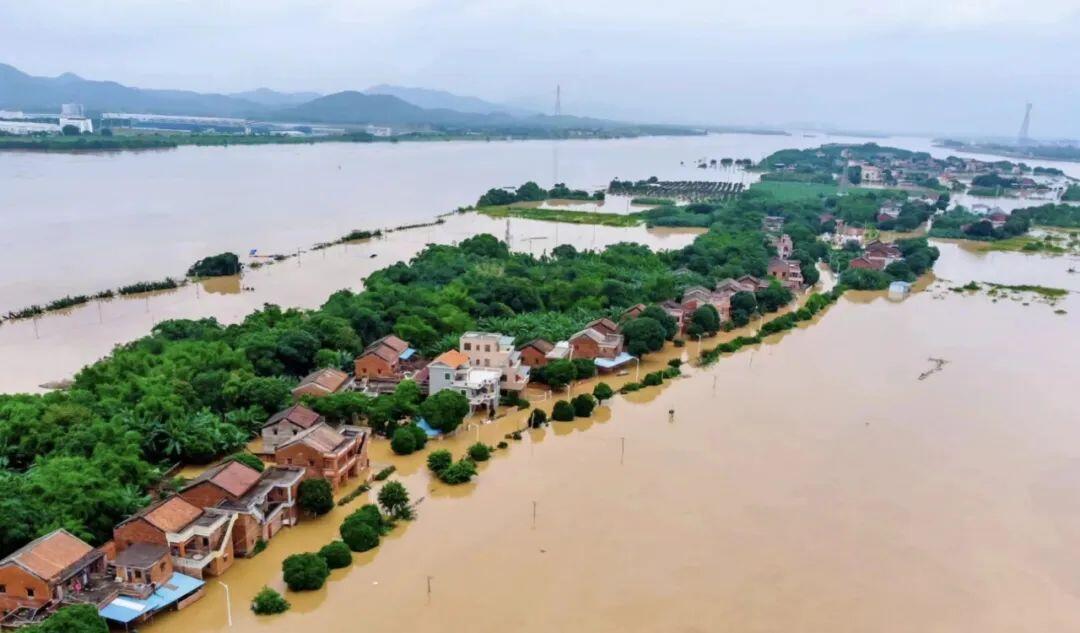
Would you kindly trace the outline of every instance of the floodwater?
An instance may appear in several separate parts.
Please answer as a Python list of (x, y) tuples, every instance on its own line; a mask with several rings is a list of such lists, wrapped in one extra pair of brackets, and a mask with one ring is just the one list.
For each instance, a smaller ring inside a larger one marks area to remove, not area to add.
[[(530, 431), (484, 466), (474, 484), (451, 488), (432, 481), (423, 468), (424, 455), (393, 457), (382, 442), (373, 445), (376, 468), (391, 462), (418, 505), (418, 520), (399, 527), (375, 551), (355, 556), (352, 568), (335, 571), (323, 591), (285, 594), (294, 607), (285, 615), (259, 618), (248, 610), (249, 599), (265, 584), (284, 591), (279, 564), (289, 553), (314, 550), (335, 537), (342, 518), (366, 498), (283, 532), (256, 559), (240, 561), (221, 579), (231, 588), (233, 627), (227, 625), (225, 591), (213, 580), (201, 602), (140, 629), (154, 633), (336, 631), (621, 631), (1042, 632), (1080, 629), (1080, 432), (1073, 393), (1080, 366), (1077, 294), (1064, 299), (1065, 316), (1041, 306), (922, 291), (898, 303), (870, 293), (850, 293), (812, 322), (659, 387), (616, 398), (589, 420)], [(522, 423), (522, 412), (432, 445), (460, 452), (478, 436), (491, 445)], [(651, 357), (641, 372), (660, 366), (671, 353), (697, 354), (696, 343)], [(1002, 260), (982, 260), (977, 278), (1000, 278)], [(920, 380), (932, 357), (947, 360), (942, 370)], [(943, 248), (946, 269), (961, 251)], [(1031, 259), (1033, 278), (1050, 260)]]
[[(214, 317), (224, 324), (238, 322), (267, 302), (289, 307), (319, 307), (332, 293), (344, 288), (360, 290), (367, 275), (401, 260), (408, 260), (430, 243), (452, 244), (479, 233), (489, 233), (505, 240), (508, 222), (473, 213), (448, 215), (443, 224), (387, 233), (383, 237), (311, 251), (277, 263), (247, 270), (242, 277), (222, 277), (191, 284), (179, 289), (92, 302), (76, 308), (47, 314), (37, 319), (5, 322), (0, 328), (0, 356), (19, 359), (18, 363), (0, 363), (0, 392), (41, 392), (41, 385), (71, 378), (79, 369), (108, 354), (115, 345), (147, 334), (155, 323), (168, 319)], [(560, 244), (572, 244), (579, 248), (602, 248), (621, 241), (637, 242), (658, 249), (675, 249), (687, 245), (703, 230), (680, 228), (613, 227), (544, 222), (514, 218), (509, 219), (510, 243), (514, 250), (540, 255)]]

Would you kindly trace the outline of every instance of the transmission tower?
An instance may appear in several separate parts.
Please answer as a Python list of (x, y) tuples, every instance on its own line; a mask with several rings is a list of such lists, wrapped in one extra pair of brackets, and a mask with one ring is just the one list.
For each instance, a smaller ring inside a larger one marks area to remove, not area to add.
[(556, 91), (555, 100), (554, 115), (557, 116), (561, 115), (561, 85), (557, 84)]
[(1026, 103), (1025, 114), (1018, 135), (1018, 146), (1026, 146), (1030, 143), (1029, 132), (1030, 116), (1032, 107), (1032, 103)]

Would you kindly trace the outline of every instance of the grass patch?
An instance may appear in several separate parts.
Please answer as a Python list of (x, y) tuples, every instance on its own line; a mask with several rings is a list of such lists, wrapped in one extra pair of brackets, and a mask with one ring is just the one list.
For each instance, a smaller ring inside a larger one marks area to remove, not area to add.
[(750, 187), (750, 191), (757, 191), (767, 193), (782, 202), (792, 202), (804, 200), (815, 200), (823, 196), (835, 195), (839, 190), (836, 184), (828, 184), (788, 181), (775, 181), (767, 180), (755, 183)]
[(1027, 284), (1015, 285), (1010, 285), (991, 283), (989, 285), (995, 289), (1010, 290), (1020, 292), (1030, 292), (1048, 298), (1055, 299), (1063, 297), (1067, 295), (1069, 291), (1065, 289), (1048, 287), (1039, 285), (1031, 285)]
[(554, 209), (502, 205), (477, 208), (477, 212), (495, 218), (514, 217), (542, 221), (622, 227), (631, 227), (640, 225), (644, 220), (637, 214), (622, 214)]

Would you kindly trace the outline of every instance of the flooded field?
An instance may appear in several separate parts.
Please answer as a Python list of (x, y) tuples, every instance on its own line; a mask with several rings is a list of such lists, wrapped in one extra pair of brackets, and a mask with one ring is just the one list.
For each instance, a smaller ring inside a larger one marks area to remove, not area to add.
[[(452, 489), (431, 480), (422, 466), (424, 456), (392, 457), (383, 442), (373, 446), (376, 465), (393, 464), (418, 505), (418, 520), (398, 528), (376, 551), (354, 557), (353, 567), (334, 572), (324, 591), (286, 594), (294, 609), (281, 617), (257, 618), (246, 605), (263, 584), (282, 589), (280, 561), (291, 552), (314, 550), (335, 537), (342, 518), (365, 499), (284, 532), (258, 558), (239, 562), (222, 579), (231, 589), (234, 626), (228, 628), (224, 589), (212, 581), (202, 602), (141, 628), (152, 633), (332, 631), (839, 631), (1062, 631), (1080, 627), (1080, 436), (1072, 392), (1080, 368), (1079, 301), (1074, 293), (1063, 302), (1067, 314), (984, 297), (923, 292), (897, 303), (871, 293), (850, 293), (813, 322), (660, 387), (616, 398), (586, 422), (562, 423), (528, 433), (484, 466), (476, 483)], [(478, 436), (492, 445), (522, 423), (523, 414), (514, 414), (439, 444), (459, 453)], [(1001, 261), (983, 262), (976, 278), (999, 278)], [(940, 371), (919, 379), (932, 365), (930, 357), (947, 360)], [(671, 351), (649, 360), (643, 372), (663, 363)], [(945, 248), (945, 270), (959, 256)], [(695, 342), (677, 352), (696, 355)]]
[[(148, 334), (155, 323), (166, 319), (214, 317), (224, 323), (237, 322), (267, 302), (289, 307), (318, 307), (335, 291), (345, 288), (361, 290), (364, 278), (372, 272), (410, 258), (430, 243), (452, 244), (479, 233), (490, 233), (505, 240), (508, 222), (472, 213), (448, 216), (444, 224), (390, 233), (383, 237), (304, 253), (298, 257), (246, 272), (242, 277), (225, 277), (192, 284), (176, 290), (93, 302), (67, 311), (51, 313), (34, 320), (10, 321), (0, 326), (0, 356), (20, 359), (20, 363), (7, 363), (0, 365), (0, 391), (39, 391), (42, 384), (71, 377), (77, 370), (107, 354), (113, 346)], [(539, 255), (561, 244), (572, 244), (579, 248), (600, 248), (622, 241), (638, 242), (657, 249), (675, 249), (690, 243), (702, 230), (634, 227), (624, 228), (542, 222), (515, 218), (509, 221), (510, 243), (515, 250)]]

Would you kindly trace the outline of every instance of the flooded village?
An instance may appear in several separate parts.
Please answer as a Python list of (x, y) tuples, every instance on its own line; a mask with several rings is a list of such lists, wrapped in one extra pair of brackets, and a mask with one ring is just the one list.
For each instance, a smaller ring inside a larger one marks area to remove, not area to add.
[[(1068, 386), (1080, 369), (1078, 278), (1066, 271), (1076, 255), (1027, 249), (981, 252), (949, 235), (934, 240), (935, 218), (972, 214), (964, 229), (986, 222), (985, 243), (1009, 239), (1006, 219), (949, 201), (949, 160), (928, 176), (874, 175), (883, 150), (854, 146), (837, 159), (826, 146), (763, 164), (760, 187), (729, 181), (646, 181), (608, 191), (648, 199), (639, 226), (616, 228), (560, 221), (557, 204), (550, 222), (456, 213), (440, 223), (312, 252), (230, 277), (165, 293), (126, 303), (133, 321), (74, 354), (64, 373), (94, 361), (116, 343), (153, 330), (160, 343), (134, 343), (112, 354), (197, 355), (195, 343), (245, 345), (243, 362), (226, 346), (179, 393), (223, 398), (244, 413), (223, 419), (242, 436), (223, 440), (238, 450), (206, 448), (164, 426), (150, 426), (152, 451), (203, 457), (172, 470), (152, 487), (149, 500), (93, 540), (61, 527), (27, 542), (0, 560), (0, 626), (18, 629), (73, 605), (91, 605), (113, 626), (157, 633), (364, 628), (391, 631), (446, 630), (446, 622), (469, 622), (473, 630), (862, 630), (1059, 629), (1079, 625), (1072, 549), (1080, 458)], [(86, 320), (64, 337), (106, 331), (100, 303), (93, 307), (3, 324), (0, 343), (12, 351), (51, 319)], [(113, 404), (131, 396), (112, 386), (107, 364), (76, 379)], [(168, 398), (148, 389), (137, 398), (140, 413), (171, 416)], [(1062, 172), (1030, 187), (1058, 203), (1072, 181)], [(309, 315), (264, 306), (265, 289), (284, 278), (275, 301), (321, 308)], [(319, 323), (312, 342), (287, 329), (305, 320)], [(347, 544), (347, 562), (329, 568), (331, 542)], [(271, 346), (249, 327), (261, 319), (280, 337)], [(963, 288), (968, 281), (997, 285), (993, 296)], [(1028, 223), (1072, 213), (1052, 205)], [(613, 273), (593, 284), (578, 266)], [(239, 377), (244, 362), (263, 368), (259, 377)], [(987, 166), (959, 178), (972, 180), (1003, 168)], [(508, 330), (462, 328), (458, 324), (505, 324)], [(879, 614), (901, 610), (905, 621), (884, 622)], [(173, 307), (149, 317), (151, 301)], [(529, 183), (506, 191), (522, 198)], [(840, 185), (819, 193), (825, 178)], [(395, 503), (385, 491), (408, 493)]]

